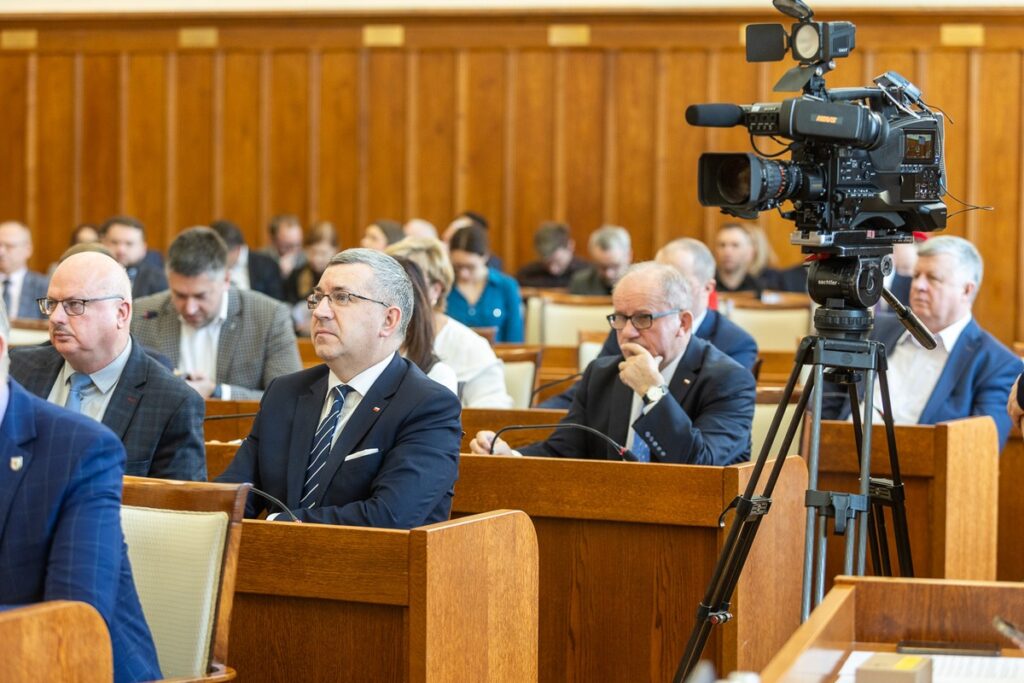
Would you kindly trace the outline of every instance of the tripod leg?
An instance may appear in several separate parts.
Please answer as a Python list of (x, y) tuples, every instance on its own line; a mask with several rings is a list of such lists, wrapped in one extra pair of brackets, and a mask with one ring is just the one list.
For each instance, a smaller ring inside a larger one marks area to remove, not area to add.
[[(858, 465), (860, 461), (860, 454), (863, 450), (862, 426), (861, 419), (860, 404), (855, 385), (851, 384), (848, 388), (856, 451), (858, 455)], [(883, 575), (882, 557), (879, 549), (884, 545), (884, 541), (880, 542), (877, 530), (871, 518), (877, 515), (873, 509), (868, 518), (869, 528), (869, 538), (871, 550), (872, 564), (875, 575)], [(848, 569), (848, 573), (853, 573)]]
[[(812, 607), (812, 590), (818, 597), (816, 604), (823, 598), (824, 564), (824, 552), (823, 543), (816, 547), (815, 540), (819, 535), (818, 510), (812, 506), (807, 508), (806, 517), (803, 587), (801, 607), (801, 622), (807, 621)], [(824, 383), (823, 366), (819, 364), (813, 366), (812, 385), (812, 405), (813, 417), (811, 426), (810, 447), (808, 455), (808, 490), (815, 492), (818, 488), (818, 476), (820, 460), (821, 419)], [(815, 552), (817, 548), (819, 556), (816, 561)], [(821, 521), (826, 521), (822, 516)]]
[[(861, 454), (860, 493), (866, 499), (870, 496), (870, 475), (872, 427), (874, 404), (874, 390), (875, 372), (866, 372), (865, 377), (864, 417), (862, 449)], [(867, 531), (868, 524), (862, 524), (857, 527), (858, 537), (856, 571), (858, 576), (863, 576), (865, 571)], [(864, 510), (862, 519), (867, 517), (868, 510)]]
[[(885, 518), (885, 506), (879, 503), (874, 503), (871, 507), (871, 514), (875, 524), (875, 534), (881, 543), (880, 549), (882, 562), (879, 576), (889, 577), (893, 576), (892, 567), (888, 544), (888, 535)], [(875, 571), (878, 572), (877, 566)]]
[(895, 429), (892, 415), (891, 402), (887, 378), (887, 363), (884, 346), (879, 345), (877, 352), (878, 373), (883, 409), (883, 421), (885, 425), (893, 485), (892, 494), (892, 507), (894, 536), (901, 577), (914, 577), (914, 572), (906, 514), (904, 488), (901, 473), (895, 436)]

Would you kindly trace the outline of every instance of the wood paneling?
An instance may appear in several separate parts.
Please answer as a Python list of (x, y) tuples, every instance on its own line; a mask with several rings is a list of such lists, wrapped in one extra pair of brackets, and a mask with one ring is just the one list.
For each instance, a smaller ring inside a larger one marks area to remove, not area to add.
[[(702, 102), (751, 102), (781, 99), (771, 88), (792, 63), (746, 64), (739, 29), (745, 23), (780, 19), (767, 10), (710, 14), (681, 10), (629, 14), (474, 12), (403, 17), (404, 45), (372, 49), (361, 44), (363, 25), (396, 22), (396, 17), (370, 14), (206, 15), (201, 24), (219, 29), (214, 49), (184, 49), (178, 45), (178, 29), (197, 22), (188, 16), (49, 18), (19, 19), (17, 27), (39, 30), (38, 48), (0, 53), (0, 215), (28, 220), (36, 230), (35, 268), (43, 268), (59, 254), (74, 223), (122, 212), (138, 214), (149, 227), (152, 246), (163, 249), (181, 228), (219, 216), (235, 219), (255, 246), (266, 244), (266, 222), (275, 212), (296, 212), (306, 221), (333, 220), (345, 247), (355, 244), (370, 219), (422, 217), (443, 227), (457, 211), (470, 207), (486, 213), (494, 226), (493, 244), (511, 270), (532, 258), (532, 231), (545, 218), (569, 221), (581, 255), (589, 232), (606, 221), (631, 229), (638, 258), (649, 258), (664, 241), (683, 234), (709, 238), (725, 216), (696, 202), (696, 160), (703, 151), (749, 151), (746, 130), (689, 128), (684, 121), (685, 106)], [(965, 13), (861, 10), (825, 18), (853, 20), (858, 26), (857, 50), (828, 76), (830, 87), (861, 86), (886, 70), (896, 70), (922, 87), (927, 101), (952, 116), (945, 142), (950, 192), (966, 202), (994, 206), (995, 212), (970, 212), (951, 218), (949, 232), (972, 238), (986, 258), (986, 277), (975, 313), (1004, 342), (1024, 337), (1024, 307), (1017, 305), (1024, 285), (1024, 249), (1018, 227), (1024, 218), (1021, 119), (1023, 10)], [(964, 49), (941, 44), (941, 24), (967, 21), (984, 25), (986, 45)], [(789, 241), (790, 225), (773, 212), (759, 218), (783, 266), (802, 258)], [(548, 26), (568, 22), (590, 26), (590, 43), (576, 47), (548, 45)], [(779, 148), (769, 140), (758, 140), (765, 152)]]

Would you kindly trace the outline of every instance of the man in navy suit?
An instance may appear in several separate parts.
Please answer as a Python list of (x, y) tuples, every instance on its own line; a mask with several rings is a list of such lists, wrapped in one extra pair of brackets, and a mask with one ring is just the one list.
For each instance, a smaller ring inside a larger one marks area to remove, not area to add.
[(201, 396), (149, 355), (141, 344), (129, 335), (132, 312), (131, 286), (123, 268), (110, 256), (92, 251), (70, 255), (56, 268), (42, 307), (48, 311), (51, 345), (18, 348), (11, 352), (11, 375), (34, 394), (59, 405), (68, 405), (76, 395), (75, 409), (105, 424), (121, 438), (127, 451), (127, 475), (202, 481), (207, 479), (203, 438), (204, 403)]
[(228, 248), (227, 265), (232, 285), (239, 289), (248, 289), (259, 292), (280, 301), (285, 300), (283, 283), (277, 263), (269, 256), (264, 253), (250, 250), (240, 229), (235, 223), (227, 220), (217, 220), (210, 224), (211, 229), (221, 236)]
[(89, 603), (101, 614), (110, 632), (116, 683), (161, 679), (156, 652), (136, 592), (120, 522), (120, 510), (125, 451), (115, 435), (99, 423), (38, 399), (8, 377), (7, 342), (10, 330), (6, 314), (0, 306), (0, 518), (0, 606), (8, 607), (50, 600), (74, 600)]
[[(965, 239), (951, 236), (931, 238), (919, 246), (910, 295), (910, 307), (939, 342), (934, 350), (926, 350), (891, 316), (878, 316), (872, 338), (885, 343), (894, 421), (898, 424), (929, 424), (976, 415), (989, 415), (994, 419), (999, 433), (1000, 448), (1005, 445), (1011, 426), (1005, 407), (1008, 393), (1022, 368), (1021, 361), (1006, 347), (982, 329), (972, 317), (972, 305), (982, 281), (983, 265), (977, 249)], [(849, 401), (840, 390), (832, 390), (823, 407), (823, 417), (843, 419), (850, 415)], [(876, 391), (874, 406), (881, 410), (881, 400)]]
[[(622, 355), (599, 358), (587, 368), (564, 423), (589, 426), (629, 448), (640, 461), (709, 465), (728, 465), (749, 459), (756, 390), (753, 374), (707, 342), (692, 336), (691, 296), (686, 278), (672, 266), (647, 262), (632, 267), (612, 291), (614, 313), (608, 318), (617, 335)], [(545, 441), (523, 448), (522, 455), (599, 459), (620, 459), (618, 452), (600, 438), (575, 428), (559, 428)], [(497, 454), (517, 454), (491, 431), (480, 431), (470, 445), (473, 452)]]
[(45, 275), (28, 270), (27, 265), (33, 251), (31, 232), (24, 224), (14, 221), (0, 222), (0, 294), (8, 311), (9, 318), (30, 319), (38, 319), (42, 316), (35, 303), (36, 299), (46, 294), (47, 280)]
[[(694, 322), (694, 336), (705, 340), (750, 371), (757, 360), (758, 350), (756, 342), (750, 334), (709, 307), (710, 296), (715, 289), (715, 261), (708, 247), (701, 242), (691, 238), (680, 238), (669, 243), (659, 250), (655, 258), (656, 262), (673, 266), (687, 279), (693, 298), (692, 311)], [(566, 391), (543, 402), (540, 406), (544, 408), (567, 409), (572, 403), (578, 384)], [(621, 355), (616, 333), (613, 329), (609, 334), (598, 357)]]
[[(300, 521), (403, 529), (448, 520), (461, 440), (460, 403), (453, 393), (429, 378), (398, 353), (413, 309), (412, 286), (401, 266), (392, 257), (369, 249), (349, 249), (333, 257), (309, 300), (312, 311), (311, 336), (317, 354), (326, 364), (274, 379), (264, 394), (253, 427), (219, 482), (248, 482), (285, 502)], [(251, 497), (245, 514), (256, 517), (266, 505)], [(281, 519), (273, 509), (271, 518)]]
[(138, 219), (128, 216), (115, 216), (106, 220), (100, 227), (99, 234), (101, 242), (113, 254), (115, 259), (126, 269), (132, 285), (132, 294), (135, 299), (164, 291), (168, 288), (168, 280), (163, 270), (158, 266), (151, 263), (147, 258), (148, 252), (144, 225)]

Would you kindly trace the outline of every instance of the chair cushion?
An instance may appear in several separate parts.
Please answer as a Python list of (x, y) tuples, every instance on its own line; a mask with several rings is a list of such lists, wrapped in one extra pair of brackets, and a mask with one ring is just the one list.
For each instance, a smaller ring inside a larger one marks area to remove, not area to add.
[(197, 512), (122, 506), (122, 523), (135, 582), (144, 614), (152, 633), (162, 672), (167, 677), (205, 675), (209, 662), (212, 633), (215, 621), (228, 519), (225, 512)]

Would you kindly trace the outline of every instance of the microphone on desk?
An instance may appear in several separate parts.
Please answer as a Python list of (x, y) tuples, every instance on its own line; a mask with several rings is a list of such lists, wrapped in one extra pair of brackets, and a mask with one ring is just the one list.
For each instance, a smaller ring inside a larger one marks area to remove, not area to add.
[(622, 460), (634, 462), (640, 461), (629, 449), (619, 444), (608, 436), (601, 432), (591, 427), (576, 423), (550, 423), (548, 424), (520, 425), (512, 425), (501, 428), (495, 434), (492, 440), (489, 454), (493, 455), (496, 442), (501, 434), (507, 431), (514, 431), (532, 429), (547, 429), (570, 428), (581, 429), (599, 437), (611, 445)]
[(208, 415), (204, 417), (204, 421), (221, 420), (233, 419), (252, 418), (256, 417), (259, 413), (253, 412), (251, 413), (230, 414), (218, 415)]
[(254, 487), (250, 487), (250, 491), (277, 506), (289, 517), (289, 521), (302, 523), (285, 504), (275, 497)]
[(580, 378), (585, 373), (582, 371), (541, 385), (534, 389), (531, 393), (530, 399), (531, 405), (534, 398), (540, 393), (550, 388), (571, 380)]

